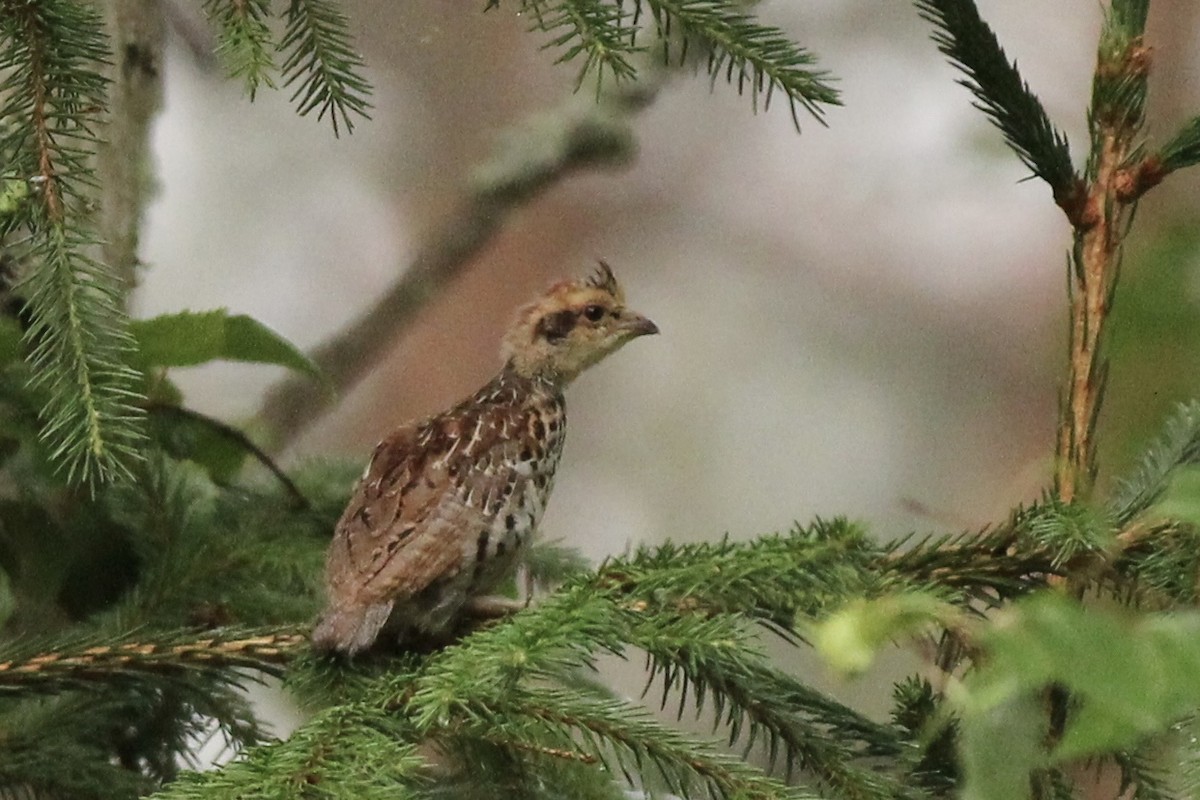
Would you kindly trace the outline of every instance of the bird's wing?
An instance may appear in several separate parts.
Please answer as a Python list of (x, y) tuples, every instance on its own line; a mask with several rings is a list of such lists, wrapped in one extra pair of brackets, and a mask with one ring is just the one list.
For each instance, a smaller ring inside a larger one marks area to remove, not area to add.
[[(467, 541), (473, 543), (490, 521), (489, 510), (506, 485), (526, 479), (514, 469), (520, 446), (508, 433), (515, 421), (501, 409), (486, 409), (469, 418), (436, 419), (398, 430), (378, 446), (370, 463), (336, 529), (326, 568), (331, 600), (359, 605), (415, 595), (438, 579), (453, 576), (461, 568)], [(466, 503), (454, 489), (455, 478), (465, 470), (471, 470), (472, 502)]]

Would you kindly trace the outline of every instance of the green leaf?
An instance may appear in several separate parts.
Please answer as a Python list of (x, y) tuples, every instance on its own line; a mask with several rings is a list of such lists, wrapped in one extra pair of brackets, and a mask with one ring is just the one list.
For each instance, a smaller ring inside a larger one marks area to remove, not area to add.
[(178, 458), (186, 458), (202, 466), (215, 483), (222, 485), (230, 483), (240, 471), (248, 454), (247, 450), (229, 437), (191, 416), (171, 413), (171, 406), (152, 406), (150, 431), (167, 452)]
[(1011, 697), (1004, 703), (975, 714), (969, 724), (963, 725), (960, 740), (960, 759), (963, 773), (962, 799), (967, 800), (1017, 800), (1030, 797), (1030, 773), (1045, 762), (1039, 743), (1045, 731), (1045, 722), (1038, 699), (1030, 693)]
[[(1057, 593), (1042, 593), (1004, 613), (979, 638), (986, 655), (979, 668), (952, 692), (961, 710), (964, 735), (991, 726), (996, 715), (1051, 685), (1062, 688), (1080, 701), (1057, 747), (1050, 753), (1051, 761), (1060, 762), (1131, 747), (1150, 735), (1162, 733), (1200, 705), (1200, 612), (1132, 616), (1121, 611), (1089, 608)], [(1006, 741), (1023, 740), (1023, 734), (1011, 726), (1007, 733), (991, 732)]]
[(867, 670), (882, 648), (899, 638), (903, 638), (923, 629), (933, 622), (944, 622), (961, 617), (961, 611), (929, 594), (907, 592), (870, 600), (856, 600), (845, 606), (814, 627), (810, 635), (814, 646), (832, 667), (845, 674), (854, 675)]
[(180, 312), (132, 322), (132, 331), (138, 343), (140, 361), (147, 367), (176, 367), (193, 366), (220, 359), (279, 365), (307, 374), (318, 379), (322, 378), (319, 368), (296, 347), (263, 324), (246, 315), (230, 315), (225, 308), (206, 312)]

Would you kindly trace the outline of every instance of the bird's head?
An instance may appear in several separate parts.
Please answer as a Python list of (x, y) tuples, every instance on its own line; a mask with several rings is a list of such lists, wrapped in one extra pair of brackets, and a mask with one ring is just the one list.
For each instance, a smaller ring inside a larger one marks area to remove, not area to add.
[(608, 265), (601, 261), (598, 270), (585, 280), (560, 282), (550, 287), (544, 295), (521, 309), (503, 341), (502, 355), (513, 370), (528, 377), (544, 377), (564, 385), (584, 370), (638, 336), (659, 333), (654, 322), (626, 308), (622, 290)]

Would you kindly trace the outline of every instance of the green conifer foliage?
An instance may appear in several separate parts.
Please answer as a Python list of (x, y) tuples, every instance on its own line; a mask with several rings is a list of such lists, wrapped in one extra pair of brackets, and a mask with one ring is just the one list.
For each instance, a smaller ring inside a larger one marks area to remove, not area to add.
[[(0, 0), (0, 470), (6, 490), (0, 506), (0, 797), (211, 798), (621, 798), (633, 790), (692, 798), (1072, 798), (1087, 765), (1110, 771), (1128, 798), (1191, 797), (1200, 785), (1196, 722), (1200, 701), (1200, 539), (1193, 486), (1200, 452), (1200, 405), (1182, 404), (1126, 476), (1100, 484), (1095, 444), (1107, 370), (1106, 328), (1137, 200), (1172, 173), (1200, 162), (1200, 116), (1156, 148), (1143, 134), (1145, 100), (1154, 78), (1145, 32), (1150, 0), (1112, 0), (1105, 6), (1082, 163), (971, 0), (918, 0), (913, 4), (980, 109), (1070, 222), (1068, 353), (1059, 419), (1056, 479), (1040, 499), (983, 530), (878, 543), (856, 523), (820, 519), (748, 541), (645, 547), (593, 567), (557, 543), (540, 543), (527, 561), (538, 598), (507, 620), (465, 623), (457, 638), (344, 662), (311, 653), (306, 637), (318, 606), (324, 549), (353, 482), (354, 469), (316, 462), (285, 472), (247, 431), (187, 408), (170, 370), (220, 359), (284, 366), (325, 393), (348, 379), (319, 369), (336, 347), (307, 356), (256, 320), (219, 309), (127, 320), (128, 285), (99, 258), (95, 154), (111, 81), (121, 81), (103, 19), (83, 0)], [(629, 159), (633, 134), (610, 117), (650, 100), (656, 68), (690, 66), (763, 104), (778, 96), (818, 119), (839, 97), (809, 51), (735, 0), (490, 0), (491, 13), (520, 13), (555, 58), (575, 63), (610, 118), (576, 120), (567, 148), (484, 170), (473, 213), (494, 221), (574, 167)], [(220, 60), (249, 94), (286, 85), (299, 114), (315, 113), (346, 134), (368, 117), (370, 90), (345, 17), (333, 0), (205, 0)], [(837, 670), (862, 674), (885, 648), (914, 643), (931, 657), (928, 672), (896, 683), (891, 716), (875, 719), (826, 694), (769, 653), (811, 649)], [(243, 689), (277, 678), (310, 713), (285, 741), (266, 730)], [(597, 665), (614, 656), (647, 664), (643, 697), (617, 698), (597, 680)], [(453, 250), (463, 261), (498, 227), (490, 221)], [(201, 750), (219, 752), (215, 768), (202, 770)]]

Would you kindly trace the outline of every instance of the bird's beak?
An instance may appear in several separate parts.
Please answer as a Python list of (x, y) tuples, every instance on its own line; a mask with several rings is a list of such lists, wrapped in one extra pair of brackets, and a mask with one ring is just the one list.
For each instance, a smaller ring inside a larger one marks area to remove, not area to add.
[(654, 322), (647, 318), (637, 314), (629, 314), (626, 318), (622, 319), (619, 326), (621, 330), (627, 334), (630, 338), (646, 335), (658, 334), (660, 332), (658, 327)]

